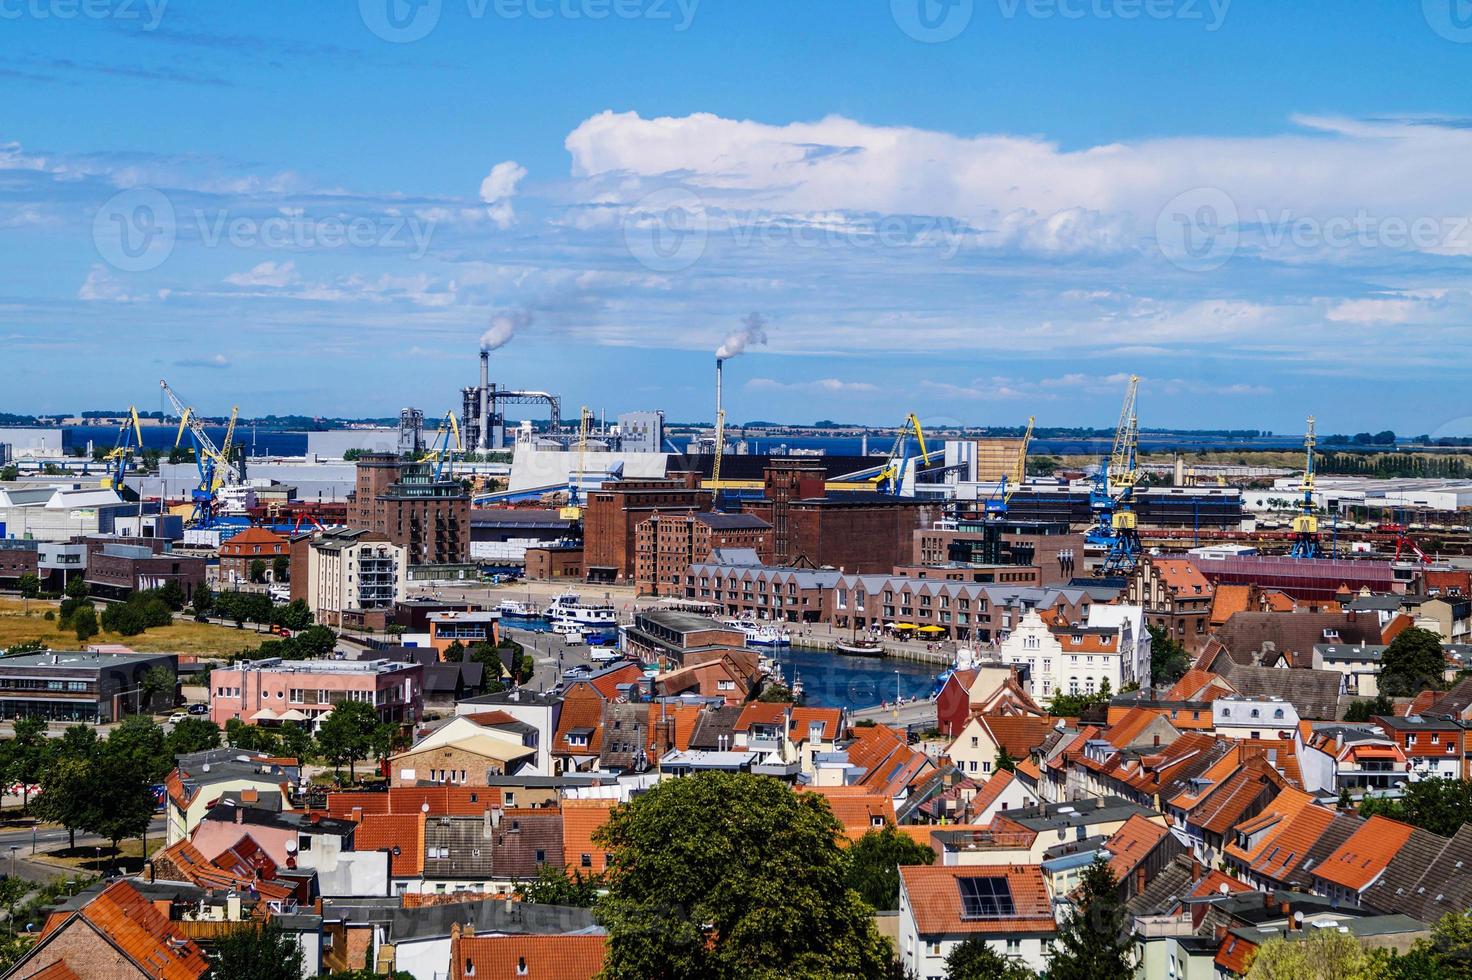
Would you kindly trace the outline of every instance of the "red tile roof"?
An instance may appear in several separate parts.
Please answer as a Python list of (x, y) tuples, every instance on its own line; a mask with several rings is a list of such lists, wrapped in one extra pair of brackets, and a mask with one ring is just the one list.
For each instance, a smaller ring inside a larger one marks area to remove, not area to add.
[(1169, 832), (1168, 828), (1152, 822), (1139, 814), (1134, 814), (1104, 843), (1111, 857), (1110, 866), (1117, 880), (1122, 880), (1134, 870)]
[(1058, 719), (1050, 717), (1042, 718), (1024, 715), (981, 714), (977, 717), (987, 729), (993, 741), (1001, 748), (1005, 748), (1014, 761), (1028, 757), (1032, 749), (1042, 744), (1053, 731)]
[(811, 726), (816, 723), (822, 723), (822, 737), (824, 741), (834, 741), (840, 734), (840, 727), (842, 723), (842, 708), (797, 707), (792, 711), (791, 738), (795, 745), (807, 741)]
[(500, 806), (502, 802), (501, 790), (497, 788), (442, 785), (426, 787), (394, 787), (385, 792), (359, 791), (328, 793), (326, 812), (335, 818), (352, 819), (356, 811), (361, 815), (379, 813), (418, 814), (426, 802), (430, 804), (429, 816), (479, 816), (488, 808)]
[(513, 980), (520, 977), (529, 980), (592, 980), (602, 969), (606, 947), (606, 935), (518, 935), (457, 937), (452, 940), (450, 976), (455, 980)]
[(109, 939), (147, 975), (165, 980), (195, 980), (209, 970), (209, 963), (197, 945), (187, 938), (128, 881), (122, 880), (110, 886), (77, 913)]
[[(562, 804), (563, 826), (563, 851), (569, 873), (598, 874), (607, 869), (607, 855), (605, 849), (593, 842), (593, 834), (606, 823), (616, 801), (604, 799), (565, 799)], [(584, 854), (588, 855), (590, 864), (586, 866), (581, 862)]]
[(971, 813), (982, 814), (995, 803), (1016, 778), (1013, 773), (1005, 770), (996, 773), (986, 780), (977, 791), (971, 803)]
[(1392, 858), (1408, 842), (1414, 827), (1379, 815), (1372, 817), (1312, 872), (1315, 876), (1357, 892), (1364, 889), (1383, 873)]
[(751, 702), (744, 706), (733, 729), (737, 732), (749, 732), (755, 724), (783, 727), (789, 714), (793, 709), (793, 705), (785, 703)]
[[(420, 813), (406, 814), (370, 814), (364, 816), (356, 832), (354, 846), (356, 851), (374, 851), (385, 850), (390, 852), (390, 872), (393, 877), (412, 877), (422, 873), (424, 852), (424, 815)], [(396, 847), (399, 853), (392, 853)]]
[[(899, 869), (904, 887), (919, 935), (1009, 933), (1050, 933), (1057, 930), (1049, 894), (1040, 866), (1034, 865), (977, 865), (973, 866), (906, 866)], [(1006, 880), (1015, 908), (1015, 915), (1004, 918), (963, 918), (961, 895), (958, 883), (962, 878), (1001, 878)]]
[[(892, 798), (879, 793), (870, 792), (861, 794), (843, 793), (834, 794), (827, 792), (827, 787), (807, 787), (800, 791), (823, 796), (827, 801), (836, 818), (843, 825), (846, 837), (853, 842), (869, 832), (897, 822)], [(832, 787), (836, 789), (847, 789), (850, 787)]]
[(74, 971), (62, 960), (58, 960), (29, 976), (28, 980), (81, 980), (80, 976)]
[[(585, 682), (573, 686), (565, 695), (557, 729), (550, 750), (554, 755), (595, 756), (600, 754), (603, 734), (601, 726), (602, 708), (606, 700), (590, 685)], [(569, 733), (579, 730), (589, 730), (588, 745), (572, 745), (568, 740)]]

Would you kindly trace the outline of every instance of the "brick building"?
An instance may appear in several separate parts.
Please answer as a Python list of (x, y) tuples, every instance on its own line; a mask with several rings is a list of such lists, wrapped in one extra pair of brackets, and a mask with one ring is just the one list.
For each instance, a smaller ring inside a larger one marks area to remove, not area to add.
[(405, 461), (393, 454), (367, 454), (358, 459), (355, 491), (348, 509), (348, 525), (380, 532), (406, 550), (409, 566), (460, 565), (470, 562), (470, 498), (459, 480), (435, 480), (433, 463)]
[(584, 548), (579, 545), (553, 545), (541, 547), (528, 547), (525, 554), (525, 572), (527, 580), (548, 581), (562, 579), (582, 579), (584, 572)]
[(788, 563), (837, 568), (850, 572), (867, 573), (889, 573), (897, 565), (907, 562), (911, 556), (913, 534), (918, 528), (929, 526), (944, 515), (943, 503), (871, 493), (856, 493), (793, 501), (788, 507), (789, 533), (790, 537)]
[(678, 513), (691, 514), (711, 510), (712, 494), (698, 487), (696, 474), (679, 478), (628, 480), (605, 484), (602, 488), (588, 493), (583, 512), (584, 526), (584, 567), (587, 580), (622, 583), (632, 580), (635, 574), (637, 525), (657, 513)]
[(1165, 631), (1189, 653), (1199, 653), (1208, 636), (1215, 589), (1190, 560), (1185, 558), (1148, 557), (1137, 565), (1128, 582), (1127, 602), (1145, 608), (1147, 623)]
[(35, 575), (39, 578), (39, 550), (37, 541), (18, 539), (0, 539), (0, 587), (15, 589), (20, 577), (27, 574)]
[(92, 593), (103, 598), (124, 598), (133, 591), (159, 588), (170, 582), (177, 582), (187, 599), (192, 597), (195, 588), (206, 581), (206, 563), (203, 558), (174, 554), (165, 540), (153, 538), (88, 538), (85, 580)]
[(692, 563), (708, 561), (716, 549), (750, 549), (764, 563), (771, 562), (773, 554), (773, 526), (752, 514), (701, 513), (687, 514), (656, 513), (636, 526), (635, 581), (640, 595), (683, 596), (685, 572)]
[(916, 565), (1036, 565), (1043, 585), (1063, 585), (1083, 573), (1084, 534), (1072, 531), (1067, 523), (1004, 519), (965, 520), (921, 527), (914, 532), (910, 562)]
[(289, 539), (262, 527), (251, 527), (221, 543), (219, 551), (219, 582), (230, 585), (236, 585), (250, 581), (250, 567), (254, 561), (262, 561), (265, 567), (264, 576), (265, 581), (274, 581), (273, 561), (277, 557), (289, 557)]

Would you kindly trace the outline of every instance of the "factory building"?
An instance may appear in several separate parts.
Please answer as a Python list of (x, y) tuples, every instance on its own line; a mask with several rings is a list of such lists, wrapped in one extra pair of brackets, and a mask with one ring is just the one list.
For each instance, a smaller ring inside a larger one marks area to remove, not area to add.
[(64, 486), (8, 484), (0, 487), (0, 537), (63, 541), (76, 537), (114, 533), (116, 519), (136, 512), (138, 505), (123, 500), (115, 491), (98, 487), (73, 484)]
[[(435, 479), (433, 463), (405, 461), (393, 454), (371, 454), (358, 458), (356, 488), (348, 509), (348, 525), (384, 534), (393, 543), (405, 549), (410, 567), (443, 566), (467, 566), (470, 561), (470, 496), (456, 479)], [(437, 573), (427, 571), (413, 577), (431, 577)]]
[[(1244, 517), (1242, 492), (1234, 487), (1141, 487), (1134, 492), (1135, 510), (1141, 525), (1151, 527), (1191, 527), (1228, 530), (1240, 529)], [(1094, 521), (1089, 504), (1090, 486), (1088, 481), (1056, 482), (1030, 481), (1014, 493), (1007, 511), (1012, 518), (1088, 526)], [(995, 495), (995, 484), (964, 484), (957, 485), (957, 497), (963, 500), (985, 500)]]
[(631, 581), (635, 575), (637, 525), (657, 513), (694, 513), (711, 510), (712, 494), (699, 488), (694, 473), (671, 478), (621, 481), (589, 493), (584, 508), (584, 560), (586, 577), (591, 581), (621, 583)]
[(640, 411), (620, 414), (617, 418), (617, 440), (619, 451), (626, 452), (656, 453), (663, 451), (665, 441), (664, 434), (664, 413), (657, 411)]
[(489, 350), (481, 350), (479, 385), (462, 388), (461, 435), (467, 450), (478, 452), (505, 450), (515, 443), (514, 433), (509, 439), (504, 405), (546, 405), (549, 415), (548, 428), (553, 434), (561, 430), (560, 399), (549, 392), (502, 389), (489, 380)]
[(656, 513), (636, 526), (635, 584), (640, 595), (684, 596), (684, 573), (691, 564), (708, 561), (717, 549), (750, 549), (764, 563), (772, 560), (772, 525), (752, 514), (701, 513), (691, 514)]

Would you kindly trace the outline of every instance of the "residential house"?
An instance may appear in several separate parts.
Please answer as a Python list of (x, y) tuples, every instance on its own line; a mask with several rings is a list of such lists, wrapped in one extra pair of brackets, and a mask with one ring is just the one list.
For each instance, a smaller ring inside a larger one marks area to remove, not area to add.
[(945, 958), (963, 941), (980, 938), (999, 955), (1038, 973), (1045, 969), (1051, 943), (1057, 932), (1050, 895), (1040, 866), (1003, 864), (959, 867), (933, 866), (909, 866), (901, 868), (898, 950), (904, 969), (923, 980), (940, 980), (946, 975)]
[(1127, 595), (1129, 603), (1143, 608), (1148, 624), (1162, 632), (1192, 654), (1200, 651), (1208, 635), (1215, 589), (1188, 558), (1148, 557), (1137, 565), (1129, 580)]
[(499, 712), (487, 712), (476, 715), (458, 715), (388, 760), (391, 781), (393, 786), (411, 786), (423, 783), (487, 786), (490, 777), (514, 773), (534, 764), (538, 753), (535, 730), (509, 715)]

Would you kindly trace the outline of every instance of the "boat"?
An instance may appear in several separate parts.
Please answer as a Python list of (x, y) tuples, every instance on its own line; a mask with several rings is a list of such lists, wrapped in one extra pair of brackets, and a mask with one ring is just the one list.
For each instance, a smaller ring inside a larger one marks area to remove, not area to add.
[(540, 611), (530, 602), (526, 602), (510, 599), (500, 601), (498, 608), (502, 615), (521, 618), (532, 618), (540, 615)]
[(835, 641), (836, 648), (841, 652), (849, 655), (874, 657), (883, 656), (883, 645), (881, 641), (868, 639), (852, 639), (846, 640), (840, 639)]
[(583, 627), (599, 627), (616, 626), (618, 622), (617, 610), (612, 604), (584, 602), (577, 593), (566, 593), (554, 597), (543, 614), (555, 624), (560, 623), (569, 623)]
[(792, 636), (786, 629), (774, 624), (763, 624), (748, 620), (731, 619), (724, 621), (725, 625), (741, 630), (745, 636), (748, 646), (771, 646), (790, 645)]

